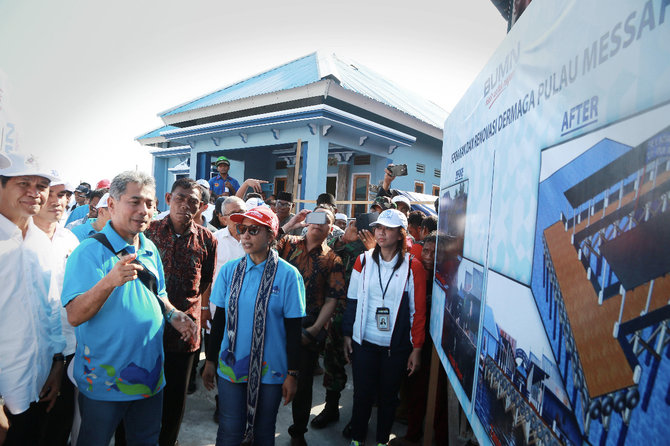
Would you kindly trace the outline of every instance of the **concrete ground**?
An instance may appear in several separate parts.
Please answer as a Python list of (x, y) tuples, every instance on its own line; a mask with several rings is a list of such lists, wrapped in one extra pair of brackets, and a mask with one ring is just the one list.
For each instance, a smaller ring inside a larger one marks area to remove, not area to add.
[[(202, 381), (198, 378), (198, 385), (195, 393), (187, 397), (186, 409), (179, 437), (179, 446), (211, 446), (215, 445), (217, 427), (212, 418), (215, 406), (214, 391), (209, 392), (203, 388)], [(350, 365), (346, 367), (349, 379), (340, 401), (340, 421), (319, 431), (308, 426), (309, 430), (305, 436), (307, 443), (311, 446), (328, 446), (332, 445), (345, 446), (351, 442), (342, 436), (342, 431), (350, 418), (353, 398), (353, 388)], [(286, 406), (280, 406), (277, 422), (276, 433), (276, 446), (290, 446), (290, 437), (287, 432), (288, 427), (292, 424), (291, 405)], [(313, 397), (313, 405), (310, 420), (324, 408), (325, 390), (322, 384), (323, 380), (322, 375), (314, 378)], [(368, 437), (366, 444), (374, 444), (374, 433), (376, 425), (376, 410), (373, 410)], [(397, 435), (403, 436), (407, 428), (396, 421), (391, 438)]]

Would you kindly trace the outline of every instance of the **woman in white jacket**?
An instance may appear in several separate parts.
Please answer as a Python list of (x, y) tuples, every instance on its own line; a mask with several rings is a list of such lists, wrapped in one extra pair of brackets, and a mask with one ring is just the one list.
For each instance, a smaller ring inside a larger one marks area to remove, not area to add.
[(411, 375), (420, 365), (420, 353), (425, 337), (425, 271), (419, 259), (413, 259), (406, 252), (407, 218), (397, 210), (391, 209), (382, 212), (374, 224), (375, 248), (360, 255), (354, 266), (350, 280), (346, 310), (343, 325), (345, 357), (352, 365), (354, 385), (354, 400), (352, 418), (352, 446), (362, 445), (366, 437), (368, 423), (374, 401), (378, 400), (378, 419), (376, 435), (376, 445), (385, 445), (388, 441), (398, 402), (397, 396), (401, 381), (406, 371)]

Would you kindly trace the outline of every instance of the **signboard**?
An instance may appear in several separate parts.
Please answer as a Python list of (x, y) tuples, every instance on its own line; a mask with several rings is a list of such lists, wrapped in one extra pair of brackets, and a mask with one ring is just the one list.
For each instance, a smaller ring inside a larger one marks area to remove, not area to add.
[(641, 444), (670, 437), (670, 426), (665, 420), (670, 403), (670, 178), (670, 0), (600, 0), (555, 2), (534, 0), (445, 123), (436, 268), (430, 331), (450, 380), (481, 444)]

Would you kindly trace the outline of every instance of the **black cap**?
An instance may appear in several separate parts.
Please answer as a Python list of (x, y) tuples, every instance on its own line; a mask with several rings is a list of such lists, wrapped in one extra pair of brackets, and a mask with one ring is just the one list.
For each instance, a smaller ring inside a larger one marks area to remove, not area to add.
[(79, 192), (85, 195), (87, 195), (90, 193), (90, 189), (85, 185), (81, 184), (75, 188), (75, 192)]
[(332, 194), (328, 193), (323, 193), (318, 196), (316, 200), (316, 204), (317, 206), (321, 204), (326, 204), (333, 207), (336, 207), (336, 202), (335, 198)]
[(279, 192), (277, 195), (277, 200), (280, 200), (290, 202), (292, 203), (293, 201), (293, 196), (291, 193), (287, 192)]

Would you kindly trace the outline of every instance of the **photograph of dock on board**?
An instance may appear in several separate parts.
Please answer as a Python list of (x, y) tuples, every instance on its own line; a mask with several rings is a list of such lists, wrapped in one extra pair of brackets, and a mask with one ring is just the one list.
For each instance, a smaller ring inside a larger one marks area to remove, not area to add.
[(489, 269), (487, 280), (487, 296), (482, 331), (475, 406), (475, 410), (494, 445), (555, 444), (582, 445), (580, 430), (535, 304), (529, 288)]
[(455, 279), (449, 289), (445, 291), (445, 304), (442, 331), (442, 347), (446, 356), (461, 384), (468, 398), (472, 399), (473, 382), (475, 373), (476, 349), (478, 335), (483, 285), (483, 267), (467, 259), (462, 259), (455, 274)]
[(441, 334), (441, 342), (436, 345), (453, 369), (468, 399), (472, 399), (473, 385), (483, 283), (483, 266), (463, 258), (468, 190), (468, 179), (443, 189), (440, 197), (439, 220), (436, 256), (435, 286), (433, 300), (444, 298)]
[(592, 444), (646, 444), (648, 439), (667, 438), (670, 406), (670, 336), (667, 325), (670, 320), (670, 215), (668, 199), (670, 192), (670, 106), (666, 105), (593, 133), (543, 151), (531, 287), (585, 442)]
[(462, 258), (465, 236), (466, 218), (468, 191), (468, 179), (443, 189), (439, 200), (438, 247), (436, 254), (436, 264), (435, 279), (438, 285), (446, 292), (449, 288), (449, 281), (455, 279), (455, 273), (458, 268), (458, 264)]

